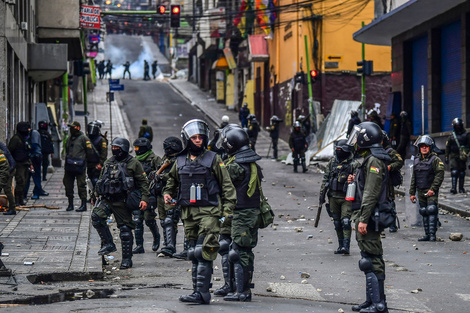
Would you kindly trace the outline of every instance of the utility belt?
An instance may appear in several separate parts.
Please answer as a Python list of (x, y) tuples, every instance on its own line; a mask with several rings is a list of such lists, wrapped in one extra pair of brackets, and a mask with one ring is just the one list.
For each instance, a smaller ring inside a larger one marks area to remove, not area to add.
[(118, 193), (120, 194), (116, 194), (108, 195), (110, 194), (101, 195), (102, 198), (109, 201), (110, 202), (124, 202), (127, 198), (127, 193)]

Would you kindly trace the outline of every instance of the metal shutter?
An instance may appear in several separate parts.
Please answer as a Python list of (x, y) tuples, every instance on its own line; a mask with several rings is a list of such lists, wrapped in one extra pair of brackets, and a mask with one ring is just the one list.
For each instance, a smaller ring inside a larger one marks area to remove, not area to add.
[(441, 131), (450, 131), (452, 127), (451, 123), (454, 118), (462, 116), (462, 95), (461, 74), (462, 70), (461, 57), (461, 22), (458, 21), (442, 27), (441, 32), (441, 116)]
[(428, 131), (428, 108), (427, 91), (428, 81), (427, 83), (428, 69), (427, 65), (428, 61), (427, 54), (428, 37), (424, 36), (414, 40), (412, 43), (412, 91), (413, 97), (412, 101), (413, 109), (413, 135), (420, 135), (422, 126), (422, 117), (421, 94), (421, 86), (424, 85), (424, 110), (425, 132), (426, 134)]

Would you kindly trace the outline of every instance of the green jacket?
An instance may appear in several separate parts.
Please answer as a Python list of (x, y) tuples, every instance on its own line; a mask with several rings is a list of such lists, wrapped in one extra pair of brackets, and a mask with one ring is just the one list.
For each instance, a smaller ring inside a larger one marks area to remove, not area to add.
[(0, 189), (2, 189), (7, 185), (10, 175), (10, 168), (9, 163), (3, 151), (0, 148)]
[[(329, 161), (327, 165), (326, 170), (323, 176), (320, 193), (321, 195), (324, 191), (326, 184), (329, 183), (334, 170), (339, 166), (342, 166), (350, 164), (351, 168), (349, 173), (354, 174), (360, 165), (359, 161), (353, 158), (353, 154), (349, 158), (340, 162), (335, 158), (337, 157), (332, 157)], [(331, 191), (331, 188), (327, 195), (330, 197), (341, 198), (345, 198), (346, 194), (345, 192), (337, 191)], [(347, 181), (347, 176), (344, 177), (339, 178)]]
[[(434, 154), (437, 157), (433, 160), (432, 165), (435, 175), (433, 182), (430, 189), (436, 193), (438, 192), (441, 185), (444, 179), (444, 168), (445, 170), (444, 164), (440, 158), (439, 158), (435, 152), (432, 152), (423, 157), (420, 153), (416, 156), (421, 160), (425, 160), (423, 161), (429, 160)], [(410, 195), (415, 195), (417, 190), (415, 180), (415, 175), (414, 170), (412, 174), (410, 189), (409, 192)]]
[(137, 155), (136, 158), (139, 162), (144, 163), (149, 162), (150, 167), (150, 171), (146, 171), (146, 174), (148, 174), (152, 171), (154, 171), (158, 169), (160, 164), (162, 163), (161, 159), (162, 158), (158, 156), (151, 150), (149, 150), (148, 153), (146, 153), (142, 155)]
[(87, 160), (89, 158), (93, 156), (94, 152), (91, 142), (88, 137), (84, 135), (84, 133), (80, 131), (80, 134), (77, 136), (69, 136), (66, 141), (65, 150), (66, 157), (83, 160)]
[(355, 215), (353, 219), (357, 222), (362, 222), (368, 224), (370, 217), (378, 203), (383, 182), (385, 178), (385, 174), (388, 170), (384, 162), (373, 155), (368, 158), (365, 161), (362, 165), (362, 169), (365, 179), (362, 201), (359, 211), (354, 212)]
[[(212, 173), (218, 181), (220, 189), (219, 199), (220, 203), (219, 204), (224, 212), (220, 212), (225, 214), (232, 215), (233, 210), (235, 207), (237, 199), (236, 194), (235, 188), (232, 183), (230, 176), (222, 160), (218, 154), (212, 166)], [(163, 190), (163, 195), (168, 194), (172, 196), (172, 198), (176, 198), (179, 191), (179, 177), (177, 165), (176, 161), (168, 174), (168, 179), (166, 185)], [(191, 158), (190, 157), (188, 152), (187, 158)], [(199, 156), (200, 158), (205, 152)]]
[[(146, 175), (140, 162), (135, 159), (134, 157), (130, 156), (127, 161), (127, 171), (130, 177), (134, 177), (135, 187), (141, 191), (142, 196), (141, 200), (147, 203), (149, 202), (149, 198), (150, 194), (149, 189), (149, 182)], [(106, 160), (106, 161), (101, 171), (99, 179), (102, 179), (107, 164), (114, 161), (115, 162), (114, 156)], [(96, 196), (100, 196), (97, 193)]]

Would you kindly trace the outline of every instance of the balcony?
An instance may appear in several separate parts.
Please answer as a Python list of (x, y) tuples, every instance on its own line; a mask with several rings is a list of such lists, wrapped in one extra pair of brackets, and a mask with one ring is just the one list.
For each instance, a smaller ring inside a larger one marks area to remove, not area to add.
[(67, 72), (67, 60), (68, 52), (67, 54), (68, 46), (65, 44), (40, 44), (30, 43), (28, 46), (28, 75), (37, 82), (46, 81), (46, 80), (53, 79)]

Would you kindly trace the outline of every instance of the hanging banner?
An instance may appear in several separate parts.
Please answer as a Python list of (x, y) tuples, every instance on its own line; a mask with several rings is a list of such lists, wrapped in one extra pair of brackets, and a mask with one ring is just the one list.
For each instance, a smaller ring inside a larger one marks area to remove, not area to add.
[(101, 11), (100, 7), (95, 6), (81, 5), (80, 8), (80, 27), (84, 28), (99, 29), (101, 28)]

